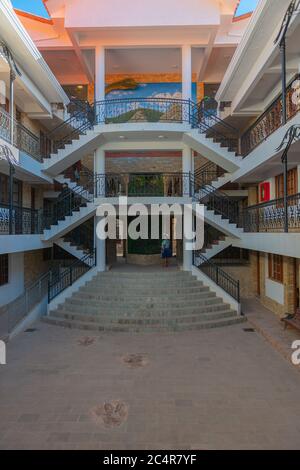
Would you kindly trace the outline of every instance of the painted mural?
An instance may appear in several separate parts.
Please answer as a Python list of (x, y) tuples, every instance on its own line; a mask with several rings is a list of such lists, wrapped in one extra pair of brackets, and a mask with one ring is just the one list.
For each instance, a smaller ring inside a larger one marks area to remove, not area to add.
[[(182, 95), (182, 83), (169, 83), (165, 82), (161, 83), (139, 83), (131, 78), (124, 78), (126, 79), (107, 85), (106, 88), (106, 99), (120, 99), (129, 98), (133, 99), (146, 98), (158, 98), (177, 99), (181, 99)], [(196, 102), (197, 100), (197, 88), (196, 83), (192, 83), (192, 100)]]
[[(105, 122), (117, 123), (147, 121), (147, 122), (174, 121), (182, 122), (182, 120), (188, 120), (189, 106), (169, 100), (181, 99), (182, 95), (182, 87), (181, 83), (166, 82), (158, 83), (140, 83), (131, 78), (125, 78), (125, 79), (106, 85)], [(196, 101), (197, 89), (196, 82), (193, 85), (193, 101)], [(156, 98), (157, 100), (149, 102), (149, 98)], [(116, 106), (116, 100), (120, 100), (120, 103)], [(115, 100), (110, 103), (109, 100)]]

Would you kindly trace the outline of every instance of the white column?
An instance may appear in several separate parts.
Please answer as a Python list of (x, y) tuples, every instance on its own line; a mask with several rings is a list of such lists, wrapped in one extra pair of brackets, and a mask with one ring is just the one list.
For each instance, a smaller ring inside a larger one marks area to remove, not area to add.
[[(97, 270), (102, 272), (106, 270), (106, 240), (104, 240), (100, 238), (98, 238), (97, 233), (97, 229), (96, 232), (96, 262)], [(96, 216), (95, 218), (96, 226), (96, 230), (98, 222), (103, 218)]]
[(190, 183), (189, 174), (192, 174), (193, 167), (192, 160), (192, 151), (190, 147), (186, 146), (184, 146), (182, 153), (182, 161), (183, 183), (183, 196), (190, 196)]
[(94, 156), (94, 170), (97, 175), (97, 184), (96, 193), (98, 197), (105, 197), (105, 151), (100, 147), (95, 151)]
[(190, 45), (185, 45), (183, 46), (182, 47), (182, 98), (187, 100), (192, 99), (192, 49)]
[(183, 239), (183, 270), (186, 271), (191, 271), (193, 262), (193, 253), (191, 250), (187, 250), (185, 244), (187, 243), (191, 243), (191, 241), (184, 238)]
[(96, 46), (95, 53), (95, 100), (97, 101), (101, 101), (105, 100), (105, 48), (102, 46)]

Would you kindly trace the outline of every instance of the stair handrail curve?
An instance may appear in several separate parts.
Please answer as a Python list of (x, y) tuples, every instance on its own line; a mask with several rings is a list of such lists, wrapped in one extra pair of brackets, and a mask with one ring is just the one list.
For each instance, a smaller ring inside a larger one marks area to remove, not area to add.
[(91, 269), (96, 266), (96, 249), (94, 248), (90, 252), (86, 254), (81, 258), (77, 260), (69, 266), (60, 271), (56, 278), (53, 280), (49, 280), (48, 285), (48, 304), (55, 298), (85, 274)]
[(216, 284), (226, 292), (240, 304), (240, 282), (231, 276), (212, 261), (208, 259), (200, 252), (194, 250), (193, 255), (193, 265), (200, 270), (205, 274)]

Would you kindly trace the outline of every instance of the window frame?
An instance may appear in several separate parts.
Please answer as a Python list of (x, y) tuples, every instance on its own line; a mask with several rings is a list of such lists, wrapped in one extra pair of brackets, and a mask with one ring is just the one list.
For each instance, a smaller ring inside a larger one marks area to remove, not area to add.
[(268, 276), (270, 280), (283, 284), (283, 255), (269, 254), (268, 257)]

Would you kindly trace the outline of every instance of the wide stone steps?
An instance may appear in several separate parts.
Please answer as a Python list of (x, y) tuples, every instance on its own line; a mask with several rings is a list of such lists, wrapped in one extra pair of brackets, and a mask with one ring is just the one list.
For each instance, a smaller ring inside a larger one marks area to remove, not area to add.
[[(102, 315), (92, 315), (78, 314), (59, 309), (53, 312), (52, 316), (56, 318), (79, 321), (84, 322), (99, 323), (103, 325), (132, 325), (149, 325), (180, 323), (188, 323), (199, 322), (199, 312), (181, 313), (169, 312), (169, 314), (164, 314), (152, 316), (134, 316), (123, 314), (123, 316), (109, 315), (110, 314)], [(220, 310), (209, 312), (204, 311), (201, 315), (201, 320), (205, 321), (224, 318), (231, 318), (234, 312), (229, 308), (225, 309), (224, 307)]]
[(162, 324), (161, 322), (157, 325), (152, 325), (148, 324), (144, 325), (133, 325), (129, 324), (123, 325), (111, 323), (108, 325), (97, 323), (70, 320), (52, 317), (44, 317), (45, 322), (53, 325), (57, 325), (69, 328), (73, 328), (91, 331), (123, 332), (137, 333), (146, 332), (159, 332), (182, 331), (206, 329), (227, 326), (245, 322), (245, 317), (234, 315), (229, 317), (204, 321), (200, 320), (193, 323), (180, 323), (170, 322), (167, 324)]
[(170, 270), (143, 271), (136, 267), (137, 271), (124, 272), (114, 271), (98, 274), (53, 310), (43, 319), (48, 323), (65, 327), (96, 331), (150, 332), (195, 330), (230, 325), (245, 321), (245, 317), (240, 316), (227, 304), (206, 286), (190, 274), (182, 271)]
[(169, 315), (199, 314), (207, 312), (211, 312), (221, 310), (225, 308), (225, 305), (219, 299), (215, 299), (213, 303), (209, 303), (209, 302), (198, 305), (193, 305), (182, 307), (159, 307), (147, 308), (142, 305), (139, 307), (131, 307), (121, 306), (109, 308), (110, 307), (94, 306), (78, 306), (68, 303), (60, 307), (59, 306), (60, 311), (89, 315), (96, 315), (102, 318), (105, 316), (111, 317), (124, 316), (136, 316), (140, 317), (149, 316), (157, 316), (161, 317), (165, 315), (169, 316)]
[(123, 298), (101, 299), (91, 297), (87, 297), (83, 295), (77, 297), (73, 296), (68, 302), (69, 305), (74, 304), (74, 305), (86, 307), (87, 305), (99, 308), (103, 308), (107, 307), (111, 309), (114, 307), (119, 306), (123, 308), (140, 308), (142, 307), (150, 309), (156, 307), (160, 308), (169, 307), (182, 307), (191, 305), (192, 306), (197, 305), (209, 300), (216, 299), (216, 294), (212, 292), (206, 291), (208, 292), (201, 294), (186, 298), (186, 296), (172, 297), (169, 299), (159, 299), (152, 297), (147, 297), (143, 298), (139, 297), (129, 298), (131, 297)]
[[(167, 303), (172, 305), (174, 304), (178, 304), (183, 301), (186, 302), (186, 292), (183, 291), (175, 296), (173, 295), (165, 295), (158, 300), (156, 296), (150, 295), (143, 295), (142, 297), (140, 292), (135, 292), (135, 295), (131, 295), (126, 291), (114, 293), (110, 295), (106, 293), (96, 293), (91, 290), (80, 290), (73, 294), (73, 299), (83, 300), (87, 303), (96, 301), (99, 305), (99, 302), (103, 303), (107, 302), (111, 304), (115, 302), (125, 302), (129, 304), (141, 305), (141, 303), (146, 303), (154, 302), (163, 304)], [(208, 287), (203, 287), (188, 295), (188, 300), (194, 303), (201, 300), (204, 297), (214, 297), (215, 293), (211, 292)]]

